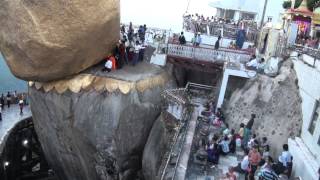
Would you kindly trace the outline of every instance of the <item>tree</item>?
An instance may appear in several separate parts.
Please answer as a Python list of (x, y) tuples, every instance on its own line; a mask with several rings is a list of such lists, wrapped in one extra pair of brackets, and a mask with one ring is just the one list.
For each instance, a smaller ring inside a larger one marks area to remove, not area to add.
[[(313, 11), (313, 10), (317, 4), (318, 2), (319, 4), (320, 0), (307, 0), (307, 5), (309, 10)], [(285, 9), (289, 9), (291, 7), (292, 1), (290, 0), (286, 0), (288, 1), (284, 1), (283, 4), (283, 8)], [(295, 4), (294, 8), (298, 8), (302, 2), (302, 0), (296, 0), (295, 3)]]

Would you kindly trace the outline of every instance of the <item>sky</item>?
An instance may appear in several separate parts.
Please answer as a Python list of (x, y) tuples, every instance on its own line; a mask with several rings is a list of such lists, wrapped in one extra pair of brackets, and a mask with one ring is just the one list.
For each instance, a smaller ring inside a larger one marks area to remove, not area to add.
[[(182, 15), (186, 12), (189, 0), (136, 0), (121, 0), (121, 22), (125, 23), (129, 23), (131, 20), (133, 24), (146, 24), (150, 27), (155, 27), (174, 30), (172, 31), (177, 32), (182, 31)], [(208, 4), (213, 0), (190, 0), (189, 11), (191, 13), (201, 12), (204, 16), (211, 16), (215, 15), (215, 9), (208, 6)]]
[[(125, 23), (129, 23), (131, 21), (136, 25), (140, 25), (145, 24), (150, 27), (156, 27), (166, 29), (170, 29), (176, 32), (180, 32), (182, 29), (182, 15), (186, 12), (189, 1), (190, 1), (188, 12), (191, 13), (200, 13), (206, 16), (214, 16), (216, 12), (215, 8), (210, 7), (209, 4), (210, 2), (219, 1), (217, 0), (156, 0), (121, 0), (121, 22)], [(269, 0), (266, 12), (266, 16), (265, 21), (268, 16), (272, 16), (275, 24), (278, 20), (279, 14), (282, 10), (282, 0)], [(254, 6), (258, 3), (253, 3), (253, 2), (260, 1), (260, 6), (258, 7), (251, 7), (257, 9), (261, 13), (264, 4), (264, 0), (242, 0), (238, 0), (239, 4), (244, 3), (250, 6), (250, 1), (252, 1), (251, 5)], [(228, 0), (232, 2), (237, 0)], [(258, 16), (259, 21), (262, 18)]]

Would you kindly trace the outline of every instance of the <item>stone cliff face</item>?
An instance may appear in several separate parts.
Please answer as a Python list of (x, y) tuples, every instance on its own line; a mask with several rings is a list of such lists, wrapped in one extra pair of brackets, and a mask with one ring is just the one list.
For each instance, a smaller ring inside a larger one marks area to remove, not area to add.
[[(133, 179), (135, 174), (141, 167), (143, 149), (147, 141), (148, 136), (154, 122), (159, 116), (161, 109), (161, 98), (160, 93), (166, 88), (171, 88), (175, 86), (174, 82), (167, 73), (163, 70), (147, 64), (141, 64), (136, 67), (126, 67), (127, 69), (108, 74), (107, 77), (98, 76), (90, 74), (81, 74), (71, 79), (48, 83), (30, 83), (30, 94), (31, 106), (36, 130), (49, 163), (53, 168), (61, 180), (71, 180), (120, 179), (129, 180)], [(148, 70), (144, 73), (139, 73), (141, 69)]]
[(170, 149), (170, 144), (171, 144), (175, 134), (176, 133), (174, 129), (177, 125), (176, 120), (172, 116), (165, 112), (163, 112), (159, 118), (155, 122), (153, 126), (144, 149), (142, 163), (142, 169), (145, 180), (154, 180), (161, 179), (162, 168), (165, 166), (165, 155)]
[(115, 46), (119, 39), (120, 19), (120, 9), (118, 0), (65, 0), (45, 1), (23, 0), (14, 0), (12, 1), (0, 0), (0, 50), (3, 54), (10, 68), (14, 75), (24, 80), (43, 81), (48, 81), (65, 78), (67, 76), (76, 74), (97, 63), (110, 53)]
[(255, 113), (257, 116), (253, 126), (253, 132), (257, 134), (258, 138), (267, 137), (271, 146), (271, 151), (273, 155), (275, 155), (282, 151), (282, 144), (287, 143), (289, 137), (299, 136), (302, 124), (301, 101), (299, 94), (299, 90), (297, 86), (297, 79), (292, 62), (286, 61), (283, 65), (278, 76), (274, 78), (271, 78), (264, 75), (260, 75), (256, 78), (245, 83), (244, 87), (233, 92), (229, 101), (224, 104), (224, 109), (226, 116), (226, 120), (232, 128), (238, 130), (240, 123), (245, 121), (250, 118), (251, 113)]

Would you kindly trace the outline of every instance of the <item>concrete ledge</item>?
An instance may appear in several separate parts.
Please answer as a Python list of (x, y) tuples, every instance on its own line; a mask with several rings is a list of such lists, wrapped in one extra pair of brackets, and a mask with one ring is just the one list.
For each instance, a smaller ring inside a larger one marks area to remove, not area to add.
[(302, 139), (298, 137), (294, 138), (296, 139), (289, 139), (288, 141), (290, 153), (292, 154), (293, 158), (293, 176), (296, 177), (300, 177), (304, 180), (318, 179), (318, 174), (317, 172), (320, 165), (320, 162), (317, 162), (315, 158), (308, 148), (304, 143)]

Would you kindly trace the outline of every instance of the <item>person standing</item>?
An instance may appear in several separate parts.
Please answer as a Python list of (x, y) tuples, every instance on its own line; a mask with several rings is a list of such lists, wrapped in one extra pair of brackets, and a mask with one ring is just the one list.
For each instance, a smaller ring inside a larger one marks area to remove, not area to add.
[(123, 40), (122, 40), (119, 46), (120, 56), (120, 61), (124, 62), (124, 63), (128, 64), (128, 61), (126, 53), (126, 49), (125, 44), (126, 42)]
[(217, 50), (219, 49), (220, 45), (221, 36), (220, 35), (215, 43), (214, 49)]
[(286, 173), (287, 176), (290, 177), (292, 168), (292, 156), (290, 152), (289, 153), (289, 148), (288, 144), (284, 144), (283, 147), (283, 151), (279, 157), (278, 160), (278, 164), (276, 166), (275, 171), (277, 174)]
[(4, 109), (5, 102), (5, 98), (3, 93), (0, 98), (0, 100), (1, 108)]
[(195, 45), (196, 47), (200, 46), (200, 45), (202, 42), (202, 40), (200, 32), (199, 32), (196, 37), (195, 40)]
[(13, 95), (13, 99), (12, 103), (14, 104), (18, 103), (18, 95), (16, 90), (15, 90)]
[(256, 146), (254, 146), (250, 151), (248, 156), (249, 158), (250, 165), (249, 180), (254, 180), (254, 176), (259, 164), (261, 160), (261, 156), (258, 150), (258, 147)]
[(0, 102), (0, 121), (2, 121), (2, 104)]
[(24, 103), (22, 98), (19, 100), (19, 104), (18, 102), (20, 109), (20, 115), (24, 114), (23, 113), (23, 111)]
[(186, 44), (186, 40), (183, 32), (182, 31), (179, 37), (179, 41), (180, 45), (185, 45)]
[(8, 108), (10, 108), (11, 102), (11, 95), (9, 91), (7, 94), (7, 104)]
[(234, 166), (234, 170), (239, 173), (244, 174), (245, 174), (246, 177), (248, 175), (249, 165), (249, 155), (248, 157), (249, 152), (250, 151), (246, 150), (244, 151), (245, 155), (241, 162), (237, 164), (239, 165), (235, 167)]

